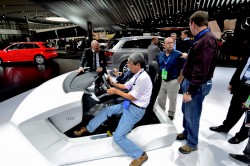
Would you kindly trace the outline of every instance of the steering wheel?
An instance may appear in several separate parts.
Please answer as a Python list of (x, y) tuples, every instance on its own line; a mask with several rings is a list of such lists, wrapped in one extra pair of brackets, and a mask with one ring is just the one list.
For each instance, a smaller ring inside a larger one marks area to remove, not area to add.
[(107, 80), (105, 76), (103, 75), (102, 74), (102, 78), (105, 85), (108, 90), (110, 87), (110, 85)]

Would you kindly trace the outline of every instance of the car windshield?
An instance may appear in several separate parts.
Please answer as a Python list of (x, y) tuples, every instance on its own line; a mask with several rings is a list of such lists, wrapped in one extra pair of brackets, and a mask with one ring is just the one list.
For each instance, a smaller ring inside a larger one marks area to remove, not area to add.
[(120, 41), (116, 39), (113, 40), (111, 40), (110, 44), (109, 44), (107, 49), (111, 49)]

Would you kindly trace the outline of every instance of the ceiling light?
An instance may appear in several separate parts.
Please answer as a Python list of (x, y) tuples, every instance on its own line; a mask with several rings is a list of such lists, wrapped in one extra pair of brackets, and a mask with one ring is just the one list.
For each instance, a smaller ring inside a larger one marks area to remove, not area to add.
[(46, 19), (46, 20), (60, 22), (70, 22), (70, 21), (62, 17), (48, 17), (44, 19)]

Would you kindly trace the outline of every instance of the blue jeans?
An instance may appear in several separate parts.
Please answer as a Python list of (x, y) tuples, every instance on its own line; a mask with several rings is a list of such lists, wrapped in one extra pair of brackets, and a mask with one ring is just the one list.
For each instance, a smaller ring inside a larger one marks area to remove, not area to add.
[(117, 127), (113, 136), (113, 138), (116, 143), (127, 155), (132, 157), (135, 159), (139, 158), (143, 153), (143, 151), (136, 145), (130, 140), (125, 136), (132, 130), (132, 129), (137, 122), (141, 120), (145, 113), (145, 109), (141, 109), (135, 106), (130, 104), (128, 110), (124, 109), (123, 107), (123, 103), (115, 105), (106, 108), (100, 111), (89, 123), (86, 127), (89, 132), (91, 133), (95, 131), (97, 127), (99, 127), (103, 122), (107, 120), (107, 118), (112, 116), (113, 115), (118, 115), (122, 114), (122, 116)]
[[(190, 102), (184, 103), (183, 101), (182, 105), (183, 119), (183, 127), (184, 129), (183, 134), (186, 136), (187, 140), (187, 145), (194, 148), (197, 147), (198, 143), (198, 136), (199, 130), (200, 118), (202, 110), (202, 104), (205, 97), (210, 91), (212, 87), (212, 83), (210, 79), (209, 81), (201, 85), (198, 89), (193, 95), (192, 93), (192, 99)], [(183, 81), (182, 88), (183, 93), (185, 93), (190, 84), (190, 82), (186, 79)]]

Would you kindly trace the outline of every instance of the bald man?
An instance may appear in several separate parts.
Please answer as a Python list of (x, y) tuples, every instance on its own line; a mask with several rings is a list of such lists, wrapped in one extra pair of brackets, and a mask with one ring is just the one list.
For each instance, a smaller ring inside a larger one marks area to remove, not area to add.
[(166, 104), (167, 98), (167, 96), (169, 100), (169, 104), (168, 115), (171, 120), (173, 120), (176, 110), (177, 96), (180, 86), (180, 82), (177, 79), (180, 75), (184, 62), (183, 58), (187, 58), (187, 54), (181, 52), (174, 49), (174, 40), (170, 37), (169, 37), (164, 40), (164, 46), (165, 50), (159, 54), (159, 56), (157, 60), (160, 68), (160, 72), (162, 76), (162, 81), (159, 94), (158, 95), (158, 101), (159, 105), (164, 111), (166, 110), (165, 106)]
[(77, 71), (78, 73), (83, 72), (84, 72), (84, 67), (90, 67), (90, 71), (95, 71), (99, 74), (101, 75), (108, 72), (106, 71), (107, 61), (103, 51), (100, 48), (99, 42), (97, 40), (93, 40), (91, 43), (91, 48), (86, 49), (83, 54), (81, 58), (81, 65)]

